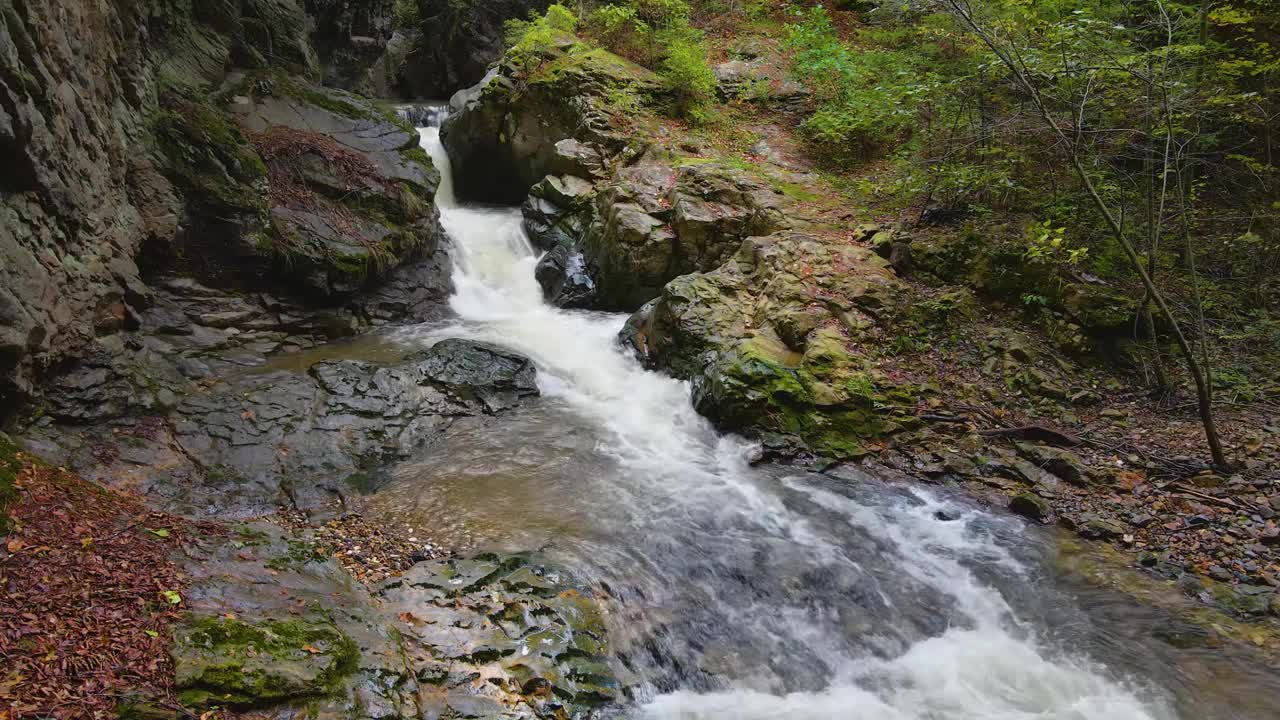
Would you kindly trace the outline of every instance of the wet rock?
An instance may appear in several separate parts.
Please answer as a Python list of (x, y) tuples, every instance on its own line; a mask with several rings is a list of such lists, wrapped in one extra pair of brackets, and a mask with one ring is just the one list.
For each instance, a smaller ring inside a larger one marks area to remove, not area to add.
[(524, 398), (538, 395), (534, 366), (528, 358), (492, 345), (459, 339), (447, 339), (436, 344), (424, 355), (419, 366), (425, 376), (439, 385), (447, 387), (455, 396), (467, 401), (474, 398), (480, 401), (486, 411), (492, 413), (513, 407)]
[(1045, 521), (1052, 515), (1051, 505), (1044, 499), (1033, 493), (1026, 492), (1015, 496), (1010, 500), (1009, 510), (1014, 513), (1038, 521)]
[(195, 706), (227, 706), (264, 708), (276, 712), (293, 709), (337, 716), (415, 717), (418, 684), (403, 655), (394, 617), (386, 614), (360, 586), (331, 558), (316, 556), (305, 542), (270, 522), (260, 521), (234, 526), (229, 536), (208, 538), (190, 552), (184, 564), (191, 581), (183, 601), (189, 613), (175, 628), (173, 651), (182, 700)]
[(613, 101), (623, 93), (643, 98), (662, 93), (662, 82), (650, 71), (603, 50), (588, 48), (566, 34), (546, 51), (546, 61), (529, 77), (515, 81), (521, 71), (505, 63), (478, 88), (458, 97), (453, 113), (445, 122), (440, 133), (453, 165), (456, 190), (461, 198), (509, 204), (521, 203), (530, 187), (547, 175), (564, 169), (564, 150), (558, 149), (560, 141), (570, 139), (614, 153), (626, 145), (628, 139), (614, 132), (612, 119), (626, 113)]
[(204, 616), (187, 618), (176, 630), (172, 652), (175, 665), (175, 686), (185, 704), (248, 707), (327, 695), (355, 669), (359, 659), (359, 652), (352, 640), (328, 622), (296, 620), (266, 620), (251, 622), (225, 617)]
[(180, 398), (165, 417), (100, 419), (87, 427), (56, 425), (32, 430), (30, 436), (49, 452), (97, 481), (135, 486), (165, 508), (189, 514), (246, 514), (270, 512), (278, 506), (310, 507), (372, 489), (368, 474), (388, 462), (408, 457), (446, 429), (457, 416), (497, 414), (537, 394), (535, 371), (528, 359), (494, 347), (457, 339), (443, 341), (424, 352), (388, 365), (360, 360), (317, 359), (297, 369), (274, 368), (231, 374), (214, 384)]
[(570, 176), (548, 176), (531, 188), (529, 196), (522, 207), (523, 224), (532, 244), (539, 249), (547, 251), (560, 246), (576, 248), (592, 218), (592, 210), (587, 200), (592, 187), (583, 180)]
[[(863, 443), (901, 428), (911, 420), (878, 407), (911, 405), (914, 389), (897, 385), (865, 368), (856, 348), (857, 339), (874, 328), (882, 310), (897, 303), (897, 284), (885, 262), (864, 248), (846, 245), (829, 245), (802, 233), (784, 232), (767, 237), (747, 239), (734, 257), (714, 272), (681, 276), (664, 287), (661, 297), (631, 318), (622, 336), (645, 362), (691, 381), (697, 409), (728, 429), (797, 436), (828, 457), (855, 457), (865, 452)], [(790, 270), (804, 263), (809, 280), (803, 281)], [(814, 288), (823, 288), (823, 301), (818, 303)]]
[[(600, 604), (570, 582), (563, 573), (531, 561), (528, 557), (485, 554), (470, 558), (439, 560), (416, 565), (402, 576), (384, 583), (374, 593), (401, 620), (406, 652), (419, 678), (431, 678), (455, 711), (489, 711), (497, 702), (525, 707), (534, 717), (569, 717), (619, 699), (621, 689), (608, 660), (608, 637)], [(478, 694), (469, 679), (479, 675), (490, 679)], [(450, 663), (449, 671), (438, 667), (441, 659)]]
[(582, 254), (574, 251), (569, 247), (561, 245), (555, 247), (540, 260), (535, 270), (535, 277), (539, 283), (548, 302), (558, 307), (588, 309), (593, 308), (596, 303), (596, 285), (587, 270), (586, 261)]

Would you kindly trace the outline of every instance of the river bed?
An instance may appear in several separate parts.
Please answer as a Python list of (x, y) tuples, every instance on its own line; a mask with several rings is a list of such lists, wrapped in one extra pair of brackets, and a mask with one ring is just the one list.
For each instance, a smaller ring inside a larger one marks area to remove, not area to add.
[(1060, 572), (1054, 533), (987, 510), (946, 490), (848, 468), (821, 475), (796, 468), (750, 465), (747, 442), (719, 434), (693, 410), (685, 384), (641, 369), (614, 341), (623, 316), (559, 310), (544, 303), (532, 273), (538, 257), (523, 234), (519, 209), (462, 206), (452, 197), (448, 163), (435, 128), (426, 128), (422, 142), (446, 178), (436, 198), (453, 245), (456, 322), (402, 330), (394, 342), (416, 347), (457, 336), (498, 344), (529, 356), (538, 367), (542, 401), (499, 420), (460, 420), (430, 452), (398, 467), (372, 502), (373, 513), (433, 530), (437, 539), (455, 547), (542, 551), (577, 574), (607, 599), (618, 674), (632, 689), (636, 717), (681, 719), (852, 718), (871, 720), (1140, 720), (1270, 718), (1280, 716), (1280, 684), (1251, 654), (1185, 642), (1197, 629), (1178, 629), (1169, 614)]

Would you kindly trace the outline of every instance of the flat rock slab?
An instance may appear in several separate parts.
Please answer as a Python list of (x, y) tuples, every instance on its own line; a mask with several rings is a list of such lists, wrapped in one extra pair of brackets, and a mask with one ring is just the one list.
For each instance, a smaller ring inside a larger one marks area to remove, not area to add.
[[(369, 489), (371, 477), (383, 467), (430, 445), (458, 417), (496, 414), (538, 395), (535, 371), (529, 359), (499, 348), (460, 339), (450, 339), (390, 363), (353, 359), (321, 359), (296, 367), (268, 365), (232, 373), (215, 382), (191, 382), (175, 372), (167, 379), (179, 387), (164, 405), (142, 403), (139, 408), (154, 414), (113, 416), (82, 426), (54, 422), (27, 433), (33, 448), (99, 482), (130, 486), (163, 508), (185, 514), (247, 516), (272, 512), (279, 506), (309, 507)], [(81, 391), (91, 401), (111, 393), (112, 384), (63, 389), (71, 395)]]
[(609, 663), (603, 605), (564, 574), (525, 555), (484, 555), (424, 562), (369, 592), (353, 582), (332, 558), (317, 557), (305, 540), (268, 521), (232, 525), (229, 535), (205, 538), (187, 549), (186, 569), (192, 580), (183, 603), (190, 613), (175, 629), (173, 652), (180, 695), (191, 706), (251, 707), (268, 717), (290, 717), (302, 707), (324, 716), (395, 718), (593, 718), (619, 698), (620, 686)]
[[(451, 558), (424, 562), (375, 589), (373, 594), (405, 623), (401, 630), (407, 654), (419, 678), (431, 677), (440, 691), (431, 702), (441, 717), (446, 706), (458, 713), (459, 690), (468, 698), (464, 707), (483, 713), (490, 708), (516, 708), (517, 717), (588, 717), (596, 709), (618, 700), (621, 689), (608, 659), (608, 636), (601, 604), (560, 571), (541, 565), (529, 557), (486, 554), (464, 559)], [(428, 705), (427, 716), (435, 716)], [(474, 717), (495, 717), (486, 713)]]

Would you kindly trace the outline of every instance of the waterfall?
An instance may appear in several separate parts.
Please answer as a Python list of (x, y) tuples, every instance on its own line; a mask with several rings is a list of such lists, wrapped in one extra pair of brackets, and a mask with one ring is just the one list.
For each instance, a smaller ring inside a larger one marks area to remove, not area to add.
[(598, 430), (597, 450), (618, 468), (607, 478), (581, 478), (580, 495), (605, 497), (591, 515), (618, 541), (583, 552), (581, 561), (622, 593), (629, 582), (638, 585), (632, 596), (655, 607), (662, 630), (648, 655), (697, 653), (711, 658), (710, 645), (726, 647), (727, 667), (712, 681), (686, 657), (630, 660), (641, 679), (651, 681), (639, 713), (654, 719), (1077, 720), (1173, 719), (1166, 700), (1047, 637), (1048, 630), (1013, 608), (1008, 590), (1036, 582), (1037, 575), (994, 536), (1018, 537), (1020, 527), (970, 506), (925, 490), (859, 489), (815, 476), (749, 467), (743, 439), (721, 435), (693, 410), (687, 384), (644, 369), (615, 343), (621, 315), (561, 310), (545, 303), (533, 273), (538, 257), (525, 235), (518, 208), (467, 206), (453, 196), (449, 161), (434, 126), (421, 129), (422, 143), (444, 176), (437, 195), (442, 224), (453, 245), (456, 324), (431, 336), (455, 335), (491, 342), (528, 355), (538, 366), (543, 393)]

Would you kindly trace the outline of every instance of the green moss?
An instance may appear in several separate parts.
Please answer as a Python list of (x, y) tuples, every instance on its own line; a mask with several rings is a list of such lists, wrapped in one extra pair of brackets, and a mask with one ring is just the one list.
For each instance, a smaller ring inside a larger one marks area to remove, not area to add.
[(179, 698), (187, 705), (222, 705), (241, 708), (260, 706), (293, 699), (331, 695), (338, 689), (341, 680), (356, 669), (360, 652), (353, 641), (328, 621), (314, 622), (293, 619), (250, 622), (223, 617), (189, 617), (176, 633), (174, 651)]
[(0, 535), (6, 534), (9, 529), (9, 521), (8, 508), (17, 499), (19, 494), (16, 485), (17, 475), (22, 467), (22, 463), (17, 456), (20, 448), (5, 434), (0, 432)]
[(287, 542), (287, 549), (285, 553), (269, 560), (266, 564), (268, 568), (279, 571), (299, 569), (312, 562), (318, 562), (327, 559), (325, 555), (310, 544), (290, 538)]
[(401, 158), (408, 162), (412, 162), (417, 163), (427, 168), (434, 168), (434, 164), (424, 149), (418, 145), (411, 146), (400, 151)]
[(159, 112), (153, 120), (153, 133), (169, 174), (180, 184), (193, 191), (193, 197), (237, 210), (265, 213), (266, 201), (263, 184), (267, 176), (266, 165), (236, 124), (222, 111), (203, 102), (180, 99), (170, 101), (171, 108)]
[(839, 332), (824, 327), (811, 334), (805, 354), (798, 357), (780, 344), (757, 337), (743, 344), (734, 356), (734, 362), (721, 368), (712, 387), (722, 419), (735, 428), (749, 428), (795, 436), (817, 454), (838, 459), (852, 459), (868, 453), (867, 443), (897, 432), (915, 421), (901, 409), (913, 406), (919, 389), (885, 383), (868, 369), (864, 360), (851, 354)]
[(267, 544), (269, 541), (269, 537), (266, 532), (247, 525), (238, 525), (233, 530), (236, 540), (242, 546), (255, 546)]
[(820, 196), (810, 188), (796, 183), (789, 183), (783, 182), (776, 185), (776, 189), (787, 198), (801, 202), (814, 202), (820, 199)]
[(589, 46), (582, 43), (572, 43), (566, 48), (553, 53), (553, 59), (539, 66), (529, 79), (530, 85), (557, 85), (569, 79), (575, 80), (590, 79), (615, 87), (628, 87), (655, 89), (661, 85), (658, 76), (651, 71), (602, 48)]

